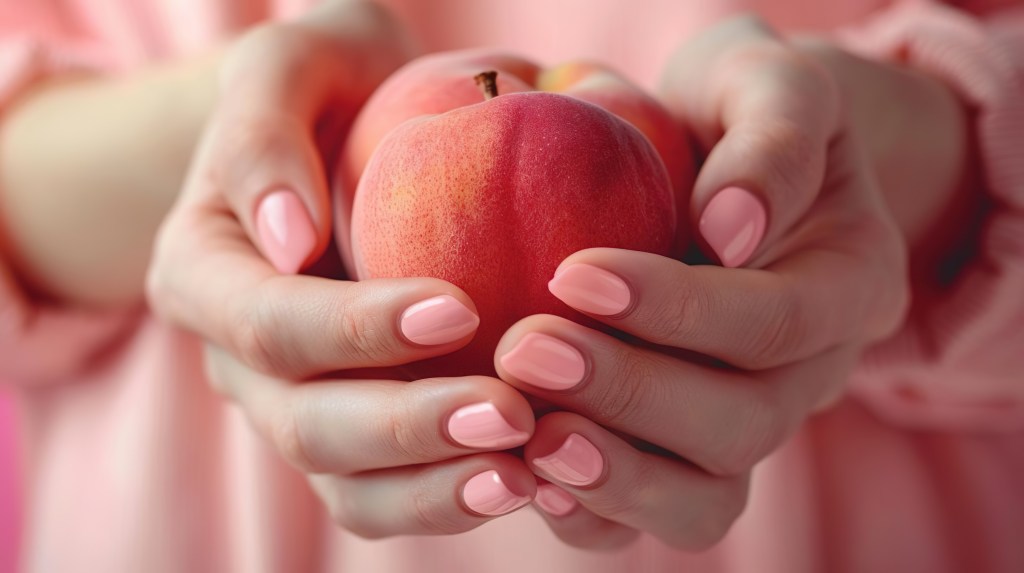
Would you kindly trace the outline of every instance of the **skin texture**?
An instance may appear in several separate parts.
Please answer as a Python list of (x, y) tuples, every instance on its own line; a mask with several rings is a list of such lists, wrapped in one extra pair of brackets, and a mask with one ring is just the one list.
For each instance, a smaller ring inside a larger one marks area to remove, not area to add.
[[(519, 318), (535, 312), (559, 313), (577, 320), (583, 319), (548, 294), (546, 284), (562, 258), (585, 247), (602, 246), (668, 254), (675, 236), (674, 193), (659, 155), (639, 131), (611, 113), (566, 95), (540, 92), (506, 93), (483, 103), (479, 94), (466, 104), (473, 74), (465, 72), (493, 62), (471, 55), (473, 66), (464, 64), (456, 54), (441, 61), (429, 58), (422, 64), (433, 70), (442, 67), (440, 83), (454, 83), (450, 111), (437, 115), (414, 116), (385, 136), (367, 165), (355, 196), (352, 231), (354, 270), (360, 279), (411, 276), (436, 276), (459, 286), (474, 300), (482, 322), (473, 343), (454, 355), (412, 367), (414, 375), (491, 372), (491, 353), (502, 332)], [(432, 73), (406, 75), (405, 81), (433, 83)], [(390, 98), (394, 105), (416, 108), (419, 101)], [(607, 99), (611, 104), (630, 100), (620, 91)], [(529, 87), (513, 78), (505, 83), (514, 88)], [(446, 72), (445, 65), (456, 67), (464, 76)], [(397, 81), (391, 85), (407, 91), (417, 91)], [(499, 83), (506, 72), (499, 69)]]

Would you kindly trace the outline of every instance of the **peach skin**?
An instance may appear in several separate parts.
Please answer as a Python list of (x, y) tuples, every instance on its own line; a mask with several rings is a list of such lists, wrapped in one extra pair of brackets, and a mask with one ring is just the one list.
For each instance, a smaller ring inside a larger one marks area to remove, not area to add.
[[(493, 373), (493, 350), (502, 333), (520, 318), (534, 313), (552, 313), (583, 321), (590, 320), (559, 303), (546, 287), (561, 259), (583, 248), (603, 246), (669, 255), (675, 248), (677, 220), (673, 187), (661, 153), (626, 117), (649, 118), (644, 127), (657, 127), (668, 114), (640, 90), (599, 67), (582, 69), (584, 79), (556, 82), (552, 75), (546, 83), (565, 92), (532, 91), (539, 68), (514, 57), (469, 52), (426, 57), (397, 72), (372, 98), (357, 121), (343, 163), (343, 178), (362, 172), (352, 202), (351, 242), (339, 239), (351, 272), (358, 278), (437, 277), (459, 286), (474, 300), (481, 320), (475, 338), (464, 350), (414, 366), (414, 375)], [(677, 154), (675, 167), (687, 170), (685, 147), (663, 144), (667, 153)], [(603, 86), (609, 86), (603, 107), (592, 103)], [(597, 74), (603, 83), (586, 80)], [(365, 154), (379, 136), (371, 155)]]

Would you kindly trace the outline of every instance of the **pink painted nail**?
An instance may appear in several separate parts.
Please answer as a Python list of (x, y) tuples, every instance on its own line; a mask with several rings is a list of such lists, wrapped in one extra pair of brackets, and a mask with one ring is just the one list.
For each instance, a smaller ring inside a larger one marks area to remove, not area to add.
[(586, 367), (582, 354), (574, 347), (554, 337), (537, 333), (527, 333), (512, 350), (499, 359), (503, 368), (520, 380), (538, 387), (550, 390), (567, 390), (579, 384), (585, 376)]
[(487, 516), (496, 516), (508, 513), (530, 502), (530, 497), (517, 495), (506, 487), (498, 473), (493, 470), (488, 470), (475, 476), (466, 483), (463, 489), (463, 500), (469, 509), (479, 514)]
[(579, 263), (566, 267), (556, 274), (548, 284), (549, 292), (570, 306), (587, 313), (606, 316), (613, 316), (621, 313), (629, 307), (631, 300), (631, 293), (628, 284), (615, 274), (591, 265)]
[(256, 219), (256, 226), (262, 250), (273, 266), (281, 273), (292, 274), (298, 272), (317, 244), (316, 232), (312, 221), (303, 203), (294, 192), (282, 190), (273, 192), (264, 197), (257, 208)]
[(718, 256), (723, 265), (727, 267), (736, 267), (745, 263), (757, 248), (765, 232), (767, 215), (763, 204), (750, 192), (738, 187), (728, 187), (715, 195), (706, 207), (699, 224), (701, 234)]
[(441, 295), (414, 304), (404, 311), (400, 320), (400, 328), (405, 337), (415, 343), (423, 345), (437, 345), (457, 341), (474, 332), (479, 324), (479, 317), (467, 307), (450, 295)]
[(544, 511), (549, 514), (559, 517), (564, 516), (568, 514), (577, 507), (578, 503), (569, 493), (554, 485), (550, 484), (542, 484), (538, 486), (536, 497), (533, 501)]
[(465, 446), (476, 448), (501, 449), (522, 445), (529, 437), (528, 433), (516, 429), (509, 424), (494, 405), (488, 401), (463, 407), (453, 413), (448, 422), (448, 431), (453, 440)]
[(587, 486), (597, 481), (603, 471), (604, 462), (600, 453), (594, 445), (581, 435), (572, 432), (567, 438), (560, 448), (550, 455), (533, 459), (533, 464), (557, 480), (575, 486)]

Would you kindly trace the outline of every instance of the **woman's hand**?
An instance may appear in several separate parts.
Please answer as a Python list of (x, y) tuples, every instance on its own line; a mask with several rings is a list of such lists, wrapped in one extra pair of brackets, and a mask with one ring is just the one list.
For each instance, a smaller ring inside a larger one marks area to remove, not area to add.
[(256, 428), (297, 468), (306, 473), (337, 523), (365, 537), (462, 532), (530, 502), (536, 482), (519, 458), (494, 452), (523, 444), (533, 432), (533, 415), (522, 395), (494, 378), (479, 377), (414, 381), (338, 379), (301, 383), (322, 373), (398, 365), (450, 352), (468, 343), (479, 323), (472, 301), (454, 285), (431, 279), (374, 280), (356, 283), (293, 274), (318, 259), (331, 238), (331, 221), (323, 155), (329, 155), (364, 99), (407, 55), (402, 34), (384, 12), (369, 3), (335, 1), (297, 22), (262, 27), (241, 40), (225, 57), (220, 104), (209, 122), (181, 197), (161, 230), (148, 282), (150, 304), (161, 315), (208, 340), (207, 364), (213, 386), (240, 405)]
[[(214, 386), (242, 408), (252, 424), (295, 468), (305, 473), (336, 524), (364, 538), (378, 538), (397, 535), (459, 534), (528, 504), (535, 493), (535, 480), (519, 458), (499, 451), (524, 444), (533, 430), (533, 414), (523, 396), (501, 381), (486, 377), (440, 378), (406, 382), (389, 380), (331, 379), (300, 383), (255, 371), (227, 352), (211, 345), (207, 351), (208, 374)], [(376, 337), (375, 343), (411, 346), (390, 333)], [(387, 359), (410, 361), (415, 350), (410, 347), (401, 354)], [(340, 368), (358, 367), (340, 354), (334, 357)], [(320, 328), (312, 328), (308, 337), (331, 336)], [(269, 347), (270, 351), (288, 352), (287, 345)], [(299, 330), (303, 325), (298, 319), (289, 329)], [(308, 342), (298, 338), (288, 342)]]
[[(810, 414), (836, 401), (864, 346), (889, 334), (901, 323), (908, 304), (908, 264), (905, 243), (858, 137), (878, 126), (851, 125), (837, 79), (818, 60), (776, 37), (755, 19), (739, 19), (718, 26), (681, 48), (666, 71), (663, 95), (673, 111), (692, 130), (705, 153), (690, 207), (704, 252), (726, 266), (692, 266), (652, 254), (593, 248), (567, 257), (550, 283), (550, 291), (565, 303), (641, 341), (635, 344), (553, 316), (532, 316), (516, 324), (505, 335), (495, 355), (499, 375), (511, 385), (563, 409), (540, 418), (524, 459), (543, 480), (536, 499), (552, 529), (569, 544), (585, 547), (615, 547), (643, 530), (678, 548), (705, 548), (719, 541), (744, 508), (752, 468), (790, 436)], [(942, 201), (922, 195), (918, 201), (924, 210)]]

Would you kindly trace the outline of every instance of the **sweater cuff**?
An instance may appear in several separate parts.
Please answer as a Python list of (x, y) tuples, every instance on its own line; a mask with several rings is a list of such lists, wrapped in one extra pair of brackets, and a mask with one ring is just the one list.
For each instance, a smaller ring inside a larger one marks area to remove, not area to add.
[(976, 194), (985, 194), (992, 206), (980, 231), (977, 254), (940, 296), (923, 296), (915, 299), (908, 321), (896, 335), (868, 350), (852, 381), (852, 392), (882, 418), (895, 424), (925, 429), (1014, 432), (1024, 429), (1024, 41), (1024, 14), (1000, 13), (988, 23), (946, 6), (927, 2), (915, 2), (888, 9), (859, 28), (843, 31), (838, 37), (847, 49), (867, 57), (899, 63), (927, 73), (948, 85), (973, 113), (982, 176)]

